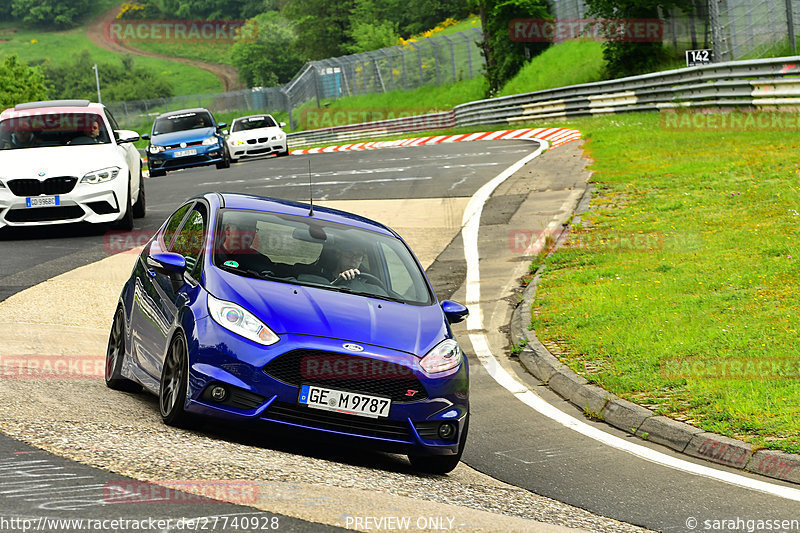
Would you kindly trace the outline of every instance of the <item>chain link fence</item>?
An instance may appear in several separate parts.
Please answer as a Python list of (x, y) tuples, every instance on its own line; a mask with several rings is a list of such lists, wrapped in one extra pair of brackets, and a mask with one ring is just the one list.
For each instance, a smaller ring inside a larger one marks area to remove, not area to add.
[(461, 81), (483, 74), (485, 61), (477, 45), (482, 39), (482, 29), (472, 28), (465, 31), (423, 39), (405, 44), (363, 53), (344, 56), (307, 63), (290, 82), (281, 87), (259, 88), (230, 92), (110, 103), (108, 106), (119, 122), (132, 129), (147, 129), (156, 115), (170, 111), (194, 107), (204, 107), (215, 113), (231, 112), (252, 113), (285, 111), (289, 114), (292, 130), (297, 127), (296, 109), (311, 101), (315, 101), (318, 107), (325, 100), (397, 90), (408, 90), (430, 85), (439, 85)]
[[(677, 51), (693, 48), (714, 48), (715, 61), (726, 61), (760, 57), (772, 53), (796, 53), (796, 29), (800, 20), (800, 0), (695, 0), (693, 14), (674, 10), (663, 14), (664, 24), (663, 44), (670, 45)], [(580, 19), (586, 17), (587, 8), (583, 0), (551, 0), (551, 11), (555, 19)]]

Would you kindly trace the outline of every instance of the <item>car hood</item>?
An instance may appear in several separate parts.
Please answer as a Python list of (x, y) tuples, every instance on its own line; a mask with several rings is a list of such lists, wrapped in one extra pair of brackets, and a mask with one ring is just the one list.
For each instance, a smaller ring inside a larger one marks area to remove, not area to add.
[(416, 306), (312, 287), (247, 278), (211, 268), (206, 270), (206, 288), (215, 297), (242, 305), (257, 316), (278, 334), (299, 334), (332, 338), (402, 351), (421, 357), (449, 335), (444, 313), (438, 305)]
[(0, 151), (0, 175), (3, 179), (26, 178), (45, 179), (58, 176), (70, 176), (81, 177), (90, 172), (113, 166), (127, 169), (125, 159), (116, 145), (112, 144), (42, 147)]
[(277, 135), (282, 133), (282, 129), (277, 127), (270, 127), (268, 128), (262, 128), (250, 130), (233, 132), (229, 136), (230, 139), (244, 139), (256, 137), (261, 137)]
[(179, 144), (182, 142), (190, 143), (195, 142), (199, 142), (216, 134), (216, 129), (213, 127), (201, 128), (160, 134), (152, 136), (150, 143), (152, 144), (165, 146)]

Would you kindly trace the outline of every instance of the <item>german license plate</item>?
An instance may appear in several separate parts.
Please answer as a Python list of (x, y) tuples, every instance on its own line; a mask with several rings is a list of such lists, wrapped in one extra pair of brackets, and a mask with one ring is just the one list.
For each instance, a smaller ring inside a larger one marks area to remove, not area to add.
[(326, 388), (310, 385), (302, 385), (298, 399), (298, 403), (307, 405), (312, 408), (356, 415), (373, 418), (387, 417), (391, 406), (391, 400), (387, 398)]
[(30, 197), (26, 198), (26, 207), (30, 208), (45, 207), (52, 207), (60, 205), (60, 200), (59, 196), (44, 196), (40, 197)]
[(198, 154), (196, 149), (189, 149), (187, 150), (183, 150), (175, 151), (174, 154), (175, 157), (181, 157), (194, 155)]

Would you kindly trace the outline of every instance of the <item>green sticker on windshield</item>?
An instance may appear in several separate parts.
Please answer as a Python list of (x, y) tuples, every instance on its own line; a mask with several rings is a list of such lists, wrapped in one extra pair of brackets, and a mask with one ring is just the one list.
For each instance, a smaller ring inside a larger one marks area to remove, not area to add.
[(223, 263), (224, 266), (229, 266), (234, 268), (238, 268), (239, 267), (239, 263), (235, 261), (231, 260), (228, 260)]

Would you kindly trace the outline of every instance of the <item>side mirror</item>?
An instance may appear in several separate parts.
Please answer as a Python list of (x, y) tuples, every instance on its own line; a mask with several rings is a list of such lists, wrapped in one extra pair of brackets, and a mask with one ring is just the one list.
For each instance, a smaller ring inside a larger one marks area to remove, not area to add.
[(467, 307), (457, 302), (450, 300), (444, 300), (441, 304), (442, 309), (449, 323), (452, 324), (460, 322), (464, 320), (469, 315), (469, 311)]
[(227, 129), (224, 129), (220, 132), (224, 135), (228, 135), (229, 133)]
[(146, 262), (151, 268), (165, 274), (177, 274), (181, 275), (185, 272), (187, 267), (185, 257), (179, 254), (170, 252), (159, 252), (148, 256)]
[(279, 124), (281, 128), (284, 128), (286, 125), (286, 123), (284, 122), (280, 122)]
[(136, 142), (141, 138), (137, 132), (129, 130), (115, 130), (114, 133), (118, 143), (131, 143)]
[(225, 122), (222, 122), (217, 125), (218, 130), (226, 127), (229, 125)]
[(150, 135), (148, 134), (142, 134), (141, 137), (142, 140), (148, 140), (150, 139)]

